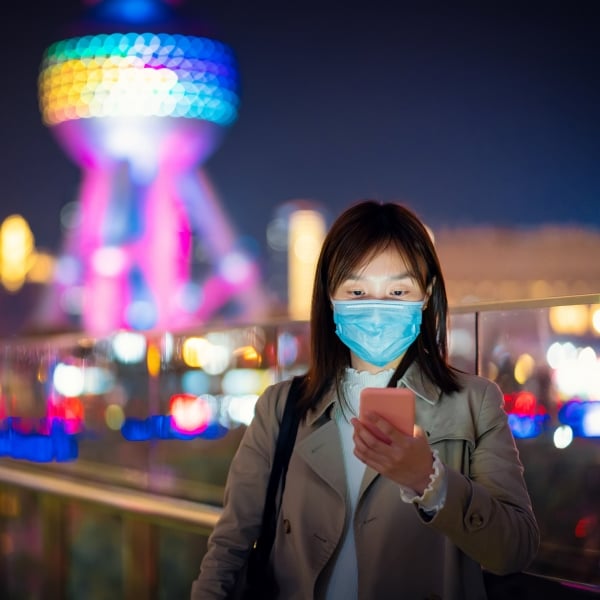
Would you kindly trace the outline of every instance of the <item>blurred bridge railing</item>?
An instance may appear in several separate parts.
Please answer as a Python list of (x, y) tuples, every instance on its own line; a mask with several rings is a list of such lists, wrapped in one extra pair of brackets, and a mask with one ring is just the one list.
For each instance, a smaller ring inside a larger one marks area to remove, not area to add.
[[(100, 599), (105, 598), (186, 598), (206, 547), (207, 538), (219, 514), (228, 466), (253, 411), (255, 400), (267, 384), (305, 371), (308, 352), (308, 323), (278, 322), (265, 324), (215, 326), (191, 332), (144, 334), (117, 332), (108, 338), (94, 339), (78, 334), (1, 341), (0, 347), (0, 587), (11, 600), (38, 598)], [(526, 479), (543, 536), (540, 551), (527, 573), (507, 578), (489, 577), (490, 598), (591, 597), (600, 593), (600, 295), (454, 307), (451, 312), (450, 347), (452, 364), (464, 370), (479, 373), (496, 381), (504, 391), (507, 411), (526, 471)]]

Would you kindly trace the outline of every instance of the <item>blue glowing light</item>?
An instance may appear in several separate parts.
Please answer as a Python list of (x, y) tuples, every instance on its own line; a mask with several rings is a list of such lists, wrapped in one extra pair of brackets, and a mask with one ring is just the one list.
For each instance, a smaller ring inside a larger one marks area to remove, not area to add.
[(508, 414), (508, 420), (509, 426), (515, 438), (522, 439), (537, 437), (543, 432), (550, 419), (548, 415), (525, 416), (514, 414)]
[(218, 423), (214, 422), (209, 425), (199, 433), (185, 433), (177, 429), (173, 422), (171, 415), (154, 415), (144, 419), (127, 418), (124, 422), (121, 429), (121, 433), (126, 440), (131, 441), (146, 441), (159, 439), (188, 440), (199, 438), (211, 440), (221, 438), (228, 432), (227, 428)]
[(575, 436), (591, 438), (596, 438), (600, 437), (600, 401), (583, 401), (575, 399), (564, 403), (558, 414), (558, 418), (560, 422), (571, 427)]
[(32, 428), (32, 424), (19, 418), (10, 417), (5, 419), (0, 427), (0, 456), (6, 456), (14, 459), (27, 460), (34, 462), (50, 462), (54, 461), (61, 462), (73, 460), (78, 457), (78, 442), (76, 437), (68, 433), (64, 423), (59, 419), (42, 420), (38, 423), (36, 428)]
[(98, 11), (98, 17), (108, 19), (130, 23), (142, 23), (163, 18), (165, 17), (166, 13), (161, 3), (154, 0), (105, 0), (101, 5)]

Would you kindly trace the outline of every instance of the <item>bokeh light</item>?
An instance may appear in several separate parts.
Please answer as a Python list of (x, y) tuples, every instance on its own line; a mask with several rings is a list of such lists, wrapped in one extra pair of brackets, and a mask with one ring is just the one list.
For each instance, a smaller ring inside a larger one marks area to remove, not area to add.
[(229, 48), (220, 42), (206, 38), (193, 36), (131, 32), (126, 34), (119, 33), (91, 35), (63, 40), (52, 44), (45, 53), (39, 82), (41, 107), (44, 121), (48, 126), (80, 118), (138, 116), (179, 117), (207, 120), (225, 126), (236, 120), (239, 101), (238, 92), (238, 78), (234, 56)]
[(554, 332), (558, 334), (562, 334), (581, 335), (585, 334), (588, 328), (589, 320), (589, 310), (587, 305), (571, 305), (567, 306), (554, 306), (549, 308), (549, 318), (550, 324)]
[(567, 425), (562, 425), (557, 427), (553, 435), (553, 443), (557, 449), (565, 449), (572, 443), (573, 439), (573, 431), (571, 427)]
[(145, 336), (142, 334), (126, 331), (120, 331), (113, 336), (112, 343), (112, 348), (116, 359), (123, 363), (139, 363), (143, 361), (145, 357), (147, 344)]

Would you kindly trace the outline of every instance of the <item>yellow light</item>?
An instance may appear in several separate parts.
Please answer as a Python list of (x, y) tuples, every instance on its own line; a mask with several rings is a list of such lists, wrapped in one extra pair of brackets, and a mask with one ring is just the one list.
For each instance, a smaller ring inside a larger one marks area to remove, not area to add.
[(530, 355), (526, 353), (519, 356), (515, 364), (514, 373), (514, 377), (516, 381), (520, 384), (524, 384), (531, 376), (533, 372), (535, 365), (535, 359)]
[(250, 345), (246, 345), (235, 349), (232, 353), (234, 357), (239, 358), (247, 363), (255, 363), (257, 366), (260, 365), (261, 359), (260, 355), (254, 347)]
[(554, 306), (549, 309), (549, 318), (550, 324), (554, 332), (558, 334), (563, 334), (582, 335), (587, 332), (589, 320), (589, 309), (587, 305), (573, 305), (571, 306)]
[(160, 373), (161, 363), (160, 349), (156, 345), (152, 344), (148, 347), (146, 360), (147, 364), (147, 368), (150, 376), (155, 377)]
[(600, 335), (600, 304), (590, 306), (590, 312), (591, 318), (590, 316), (591, 327), (595, 334)]
[(536, 280), (531, 282), (529, 286), (529, 296), (532, 298), (544, 298), (549, 297), (553, 295), (553, 290), (552, 286), (548, 281), (544, 280)]
[(51, 281), (54, 270), (55, 262), (55, 258), (51, 255), (47, 253), (33, 253), (31, 256), (31, 266), (27, 274), (27, 278), (29, 282), (43, 284), (48, 283)]
[(105, 414), (105, 421), (109, 429), (116, 431), (120, 430), (122, 426), (125, 419), (124, 411), (120, 406), (115, 404), (112, 404), (106, 407)]
[(30, 256), (34, 248), (34, 237), (25, 219), (19, 215), (11, 215), (5, 219), (0, 228), (0, 277), (3, 285), (10, 292), (16, 292), (23, 286), (30, 263)]
[(289, 220), (288, 237), (288, 310), (291, 318), (297, 320), (308, 320), (310, 315), (310, 309), (316, 265), (323, 240), (325, 236), (325, 222), (323, 216), (316, 210), (299, 210), (292, 213)]
[(188, 366), (198, 368), (196, 367), (201, 367), (201, 357), (205, 354), (207, 350), (210, 350), (210, 344), (205, 338), (191, 337), (185, 340), (182, 347), (182, 356), (183, 360)]

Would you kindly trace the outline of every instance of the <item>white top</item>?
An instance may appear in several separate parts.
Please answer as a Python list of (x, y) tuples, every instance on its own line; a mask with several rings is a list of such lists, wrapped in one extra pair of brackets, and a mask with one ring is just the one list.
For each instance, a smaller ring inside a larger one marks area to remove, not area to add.
[[(333, 418), (338, 428), (344, 460), (347, 485), (347, 498), (348, 510), (343, 537), (329, 580), (326, 593), (326, 600), (356, 600), (358, 592), (358, 568), (355, 547), (354, 531), (352, 525), (361, 483), (366, 467), (354, 454), (353, 429), (349, 419), (358, 416), (360, 391), (365, 387), (386, 387), (394, 371), (390, 369), (373, 374), (365, 371), (360, 372), (352, 368), (347, 368), (342, 383), (345, 405), (338, 401), (333, 410)], [(445, 474), (436, 452), (434, 450), (434, 474), (425, 493), (420, 497), (411, 489), (398, 486), (401, 499), (406, 502), (416, 502), (422, 509), (430, 511), (440, 510), (445, 499), (446, 487)], [(347, 414), (346, 404), (351, 408), (353, 414)]]
[(326, 595), (326, 600), (351, 600), (357, 598), (358, 580), (358, 572), (355, 548), (354, 532), (352, 524), (360, 487), (366, 466), (353, 454), (354, 444), (352, 437), (354, 429), (350, 422), (351, 417), (358, 417), (359, 398), (361, 389), (365, 387), (385, 387), (393, 373), (393, 369), (387, 370), (374, 374), (365, 371), (360, 372), (348, 367), (342, 383), (342, 391), (346, 402), (352, 409), (352, 415), (346, 415), (339, 400), (333, 410), (333, 417), (339, 430), (346, 474), (348, 511), (344, 534), (339, 552), (329, 580)]

